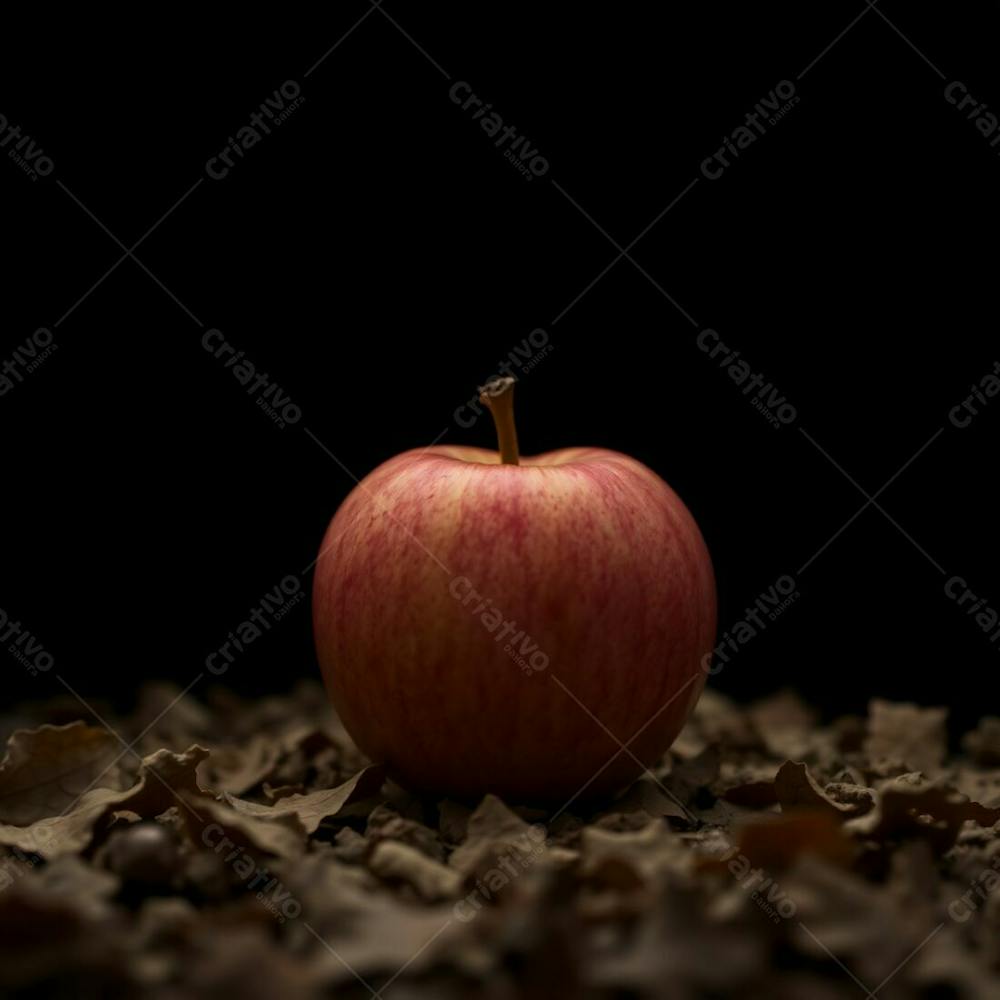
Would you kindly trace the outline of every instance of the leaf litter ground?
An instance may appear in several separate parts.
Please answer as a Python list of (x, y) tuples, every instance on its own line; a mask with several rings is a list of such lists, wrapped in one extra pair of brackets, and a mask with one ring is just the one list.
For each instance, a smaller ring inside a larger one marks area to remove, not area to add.
[(416, 798), (392, 783), (357, 751), (331, 712), (319, 685), (303, 684), (289, 695), (247, 702), (220, 688), (202, 702), (163, 685), (147, 687), (134, 714), (122, 718), (103, 705), (87, 720), (75, 700), (27, 705), (0, 718), (7, 749), (0, 770), (0, 989), (9, 994), (86, 997), (366, 997), (410, 998), (601, 997), (881, 998), (1000, 997), (1000, 720), (987, 718), (949, 754), (944, 710), (873, 700), (866, 718), (845, 717), (825, 726), (791, 693), (741, 707), (709, 690), (671, 753), (613, 801), (543, 810), (486, 796), (477, 804)]

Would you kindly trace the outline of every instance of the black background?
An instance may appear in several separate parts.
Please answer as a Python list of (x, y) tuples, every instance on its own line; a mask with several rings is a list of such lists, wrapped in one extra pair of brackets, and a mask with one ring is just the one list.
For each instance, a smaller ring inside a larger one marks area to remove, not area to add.
[[(718, 689), (748, 698), (790, 683), (830, 712), (862, 709), (873, 694), (949, 705), (965, 721), (996, 709), (998, 651), (944, 593), (944, 580), (957, 573), (996, 607), (994, 446), (1000, 400), (959, 431), (947, 414), (994, 365), (998, 153), (942, 94), (952, 79), (1000, 110), (995, 61), (997, 6), (959, 4), (915, 10), (900, 2), (809, 5), (688, 4), (670, 13), (644, 5), (530, 7), (355, 2), (324, 15), (310, 9), (242, 10), (214, 25), (175, 6), (142, 20), (109, 13), (61, 14), (41, 26), (7, 25), (0, 112), (44, 149), (56, 168), (37, 182), (0, 157), (5, 361), (40, 326), (53, 330), (57, 351), (1, 399), (4, 492), (0, 605), (54, 655), (56, 667), (35, 677), (3, 650), (7, 698), (46, 698), (65, 689), (130, 703), (143, 680), (168, 677), (183, 686), (204, 672), (204, 660), (286, 574), (302, 574), (352, 479), (363, 474), (398, 451), (432, 442), (493, 444), (488, 418), (460, 428), (452, 414), (533, 329), (544, 328), (553, 347), (517, 389), (523, 451), (593, 443), (629, 452), (656, 469), (684, 497), (703, 529), (718, 573), (721, 629), (785, 573), (795, 576), (801, 598), (713, 679)], [(250, 693), (281, 689), (316, 670), (307, 600), (235, 662), (223, 681)], [(711, 326), (796, 407), (796, 422), (775, 430), (694, 343)], [(201, 340), (214, 327), (287, 391), (304, 416), (283, 430), (273, 425)], [(713, 181), (698, 167), (781, 80), (793, 80), (800, 102)], [(448, 93), (463, 80), (548, 160), (549, 172), (528, 182)], [(204, 166), (286, 80), (300, 86), (304, 102), (218, 181)], [(926, 444), (924, 452), (839, 534), (844, 524)], [(130, 258), (122, 254), (175, 206)], [(633, 248), (591, 284), (671, 204)]]

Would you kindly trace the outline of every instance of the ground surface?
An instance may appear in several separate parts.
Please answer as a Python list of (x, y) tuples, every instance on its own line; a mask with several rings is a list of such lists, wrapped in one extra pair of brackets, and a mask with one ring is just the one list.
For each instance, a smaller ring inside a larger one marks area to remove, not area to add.
[(867, 719), (847, 718), (820, 728), (807, 708), (788, 695), (740, 708), (709, 692), (670, 755), (615, 802), (545, 814), (488, 797), (476, 806), (418, 800), (384, 780), (358, 753), (332, 716), (319, 687), (306, 685), (290, 696), (245, 703), (220, 690), (205, 702), (152, 686), (130, 718), (93, 704), (103, 723), (73, 700), (29, 706), (0, 718), (8, 752), (0, 770), (0, 982), (0, 990), (40, 996), (389, 997), (629, 996), (810, 998), (1000, 996), (1000, 722), (986, 722), (963, 739), (960, 756), (946, 754), (945, 712), (874, 702)]

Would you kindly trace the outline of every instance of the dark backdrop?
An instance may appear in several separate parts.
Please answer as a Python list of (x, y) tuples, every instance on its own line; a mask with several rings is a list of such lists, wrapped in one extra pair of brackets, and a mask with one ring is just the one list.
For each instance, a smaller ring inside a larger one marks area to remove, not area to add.
[[(787, 575), (799, 597), (716, 674), (715, 685), (743, 698), (792, 684), (831, 712), (862, 709), (872, 694), (950, 705), (963, 719), (996, 709), (998, 649), (944, 590), (954, 575), (997, 607), (994, 462), (1000, 400), (957, 428), (948, 414), (994, 366), (998, 151), (959, 97), (1000, 105), (995, 59), (997, 8), (965, 3), (916, 11), (898, 0), (817, 5), (686, 4), (672, 14), (643, 5), (527, 7), (352, 1), (323, 16), (310, 8), (243, 9), (211, 25), (200, 7), (122, 21), (119, 14), (62, 14), (40, 26), (6, 25), (0, 111), (13, 133), (0, 160), (4, 306), (0, 360), (14, 365), (0, 403), (5, 465), (0, 607), (54, 662), (35, 674), (3, 646), (7, 698), (48, 697), (64, 687), (128, 703), (146, 678), (191, 682), (226, 636), (289, 574), (311, 588), (310, 565), (328, 520), (357, 477), (400, 450), (436, 441), (491, 445), (489, 420), (462, 427), (454, 412), (526, 337), (547, 343), (517, 390), (523, 451), (590, 443), (628, 451), (653, 467), (683, 496), (702, 526), (718, 572), (721, 630)], [(248, 692), (274, 691), (315, 672), (308, 601), (301, 601), (229, 668), (223, 680)], [(277, 383), (298, 419), (278, 427), (202, 343), (210, 329)], [(696, 341), (709, 327), (792, 407), (776, 428)], [(530, 181), (459, 102), (474, 93), (524, 138)], [(227, 169), (219, 155), (256, 112), (269, 130)], [(767, 108), (736, 157), (724, 150), (756, 104), (792, 104), (772, 125)], [(29, 372), (31, 340), (56, 346)], [(280, 125), (260, 112), (268, 99), (287, 113)], [(9, 157), (25, 135), (28, 164)]]

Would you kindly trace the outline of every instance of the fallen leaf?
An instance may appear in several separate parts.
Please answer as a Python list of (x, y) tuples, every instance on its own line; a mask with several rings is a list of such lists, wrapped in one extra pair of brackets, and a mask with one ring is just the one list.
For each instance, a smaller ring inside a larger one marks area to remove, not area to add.
[(86, 792), (62, 815), (40, 819), (26, 826), (0, 824), (0, 844), (36, 854), (48, 859), (84, 850), (90, 845), (102, 819), (107, 824), (114, 812), (127, 810), (145, 818), (152, 818), (181, 801), (178, 795), (199, 796), (204, 794), (197, 785), (195, 771), (198, 763), (208, 752), (204, 748), (192, 747), (182, 755), (163, 750), (144, 758), (137, 782), (125, 791), (96, 787)]
[(869, 705), (868, 732), (864, 745), (865, 752), (875, 761), (882, 760), (904, 763), (911, 769), (933, 773), (944, 761), (947, 745), (945, 726), (947, 715), (947, 708), (925, 708), (909, 703), (894, 703), (874, 698)]
[(213, 850), (222, 855), (229, 853), (229, 849), (221, 846), (224, 839), (232, 840), (234, 846), (252, 852), (261, 852), (285, 858), (297, 857), (303, 852), (307, 832), (297, 816), (289, 813), (265, 817), (236, 810), (225, 802), (206, 799), (191, 800), (189, 796), (181, 813), (187, 832), (195, 845)]
[(368, 862), (369, 869), (383, 880), (405, 883), (414, 889), (422, 899), (433, 902), (456, 897), (463, 883), (463, 877), (461, 873), (429, 857), (419, 850), (402, 842), (391, 840), (383, 840), (377, 844)]
[(271, 819), (294, 815), (308, 834), (315, 833), (323, 819), (335, 817), (345, 806), (377, 794), (384, 781), (384, 772), (379, 765), (369, 765), (343, 784), (335, 788), (303, 795), (295, 794), (280, 798), (273, 805), (264, 805), (243, 800), (226, 793), (225, 800), (238, 813), (256, 818)]
[(0, 844), (51, 859), (84, 850), (92, 841), (95, 825), (100, 817), (107, 815), (109, 809), (122, 802), (130, 793), (101, 788), (94, 788), (80, 797), (73, 806), (72, 810), (64, 815), (44, 818), (26, 826), (0, 824)]
[(657, 819), (638, 831), (617, 832), (595, 827), (587, 827), (582, 831), (580, 853), (580, 876), (617, 889), (633, 889), (646, 885), (659, 870), (666, 868), (683, 868), (689, 856), (681, 841), (673, 837), (663, 820)]
[(762, 920), (756, 928), (719, 922), (700, 912), (690, 896), (675, 892), (666, 897), (648, 913), (624, 948), (592, 952), (585, 959), (594, 983), (605, 992), (683, 997), (736, 996), (747, 982), (753, 982), (763, 974), (768, 962)]
[(963, 824), (970, 821), (989, 828), (1000, 820), (1000, 808), (988, 808), (971, 800), (953, 788), (937, 783), (916, 787), (909, 781), (899, 781), (880, 790), (878, 806), (869, 815), (849, 821), (844, 828), (857, 835), (877, 842), (896, 841), (908, 838), (925, 838), (939, 855), (953, 846)]
[(786, 690), (757, 702), (748, 707), (747, 713), (768, 752), (774, 756), (784, 758), (795, 758), (806, 754), (811, 743), (815, 742), (817, 732), (815, 711), (806, 706), (799, 696)]
[(974, 801), (978, 802), (987, 807), (995, 807), (1000, 806), (1000, 769), (993, 768), (986, 770), (969, 767), (960, 767), (956, 772), (954, 782), (957, 789)]
[(783, 811), (806, 808), (820, 810), (840, 820), (857, 814), (858, 810), (850, 805), (836, 802), (827, 796), (812, 777), (806, 765), (800, 762), (786, 761), (779, 770), (774, 781), (775, 795)]
[(624, 795), (616, 799), (609, 812), (615, 815), (624, 815), (639, 819), (643, 817), (645, 823), (655, 818), (672, 818), (689, 824), (697, 821), (695, 817), (665, 785), (648, 777), (643, 777), (636, 780)]
[(57, 816), (68, 811), (84, 793), (95, 787), (121, 791), (133, 780), (127, 775), (122, 758), (127, 755), (119, 740), (106, 729), (75, 722), (64, 726), (44, 725), (37, 729), (16, 731), (8, 740), (6, 754), (0, 765), (0, 822), (18, 826), (26, 826), (44, 818)]
[(366, 978), (381, 974), (394, 977), (405, 964), (409, 972), (419, 974), (435, 963), (437, 956), (462, 937), (464, 921), (457, 916), (454, 904), (408, 904), (393, 897), (368, 871), (347, 865), (325, 856), (309, 856), (277, 869), (308, 917), (308, 928), (300, 920), (294, 927), (299, 952), (311, 950), (316, 967), (317, 982), (327, 985), (345, 983), (356, 985), (355, 973)]
[[(790, 928), (792, 941), (800, 954), (814, 961), (828, 964), (831, 975), (844, 972), (837, 962), (845, 963), (862, 981), (874, 984), (873, 990), (897, 970), (906, 978), (902, 965), (934, 928), (927, 912), (900, 911), (895, 900), (870, 882), (814, 857), (803, 857), (797, 865), (783, 877), (782, 885), (795, 906), (795, 914)], [(908, 992), (893, 995), (914, 996)]]
[(466, 875), (487, 863), (493, 863), (498, 857), (507, 856), (518, 859), (528, 858), (545, 846), (545, 828), (539, 825), (531, 826), (513, 812), (495, 795), (486, 795), (469, 819), (466, 840), (450, 855), (449, 864)]
[(373, 844), (386, 840), (400, 841), (420, 851), (436, 861), (443, 861), (445, 857), (445, 849), (439, 832), (415, 820), (400, 816), (384, 804), (373, 809), (368, 819), (367, 835)]
[(272, 774), (283, 753), (282, 745), (269, 734), (260, 734), (241, 746), (228, 745), (213, 748), (211, 756), (202, 767), (203, 780), (208, 787), (237, 795), (242, 795), (257, 786)]

